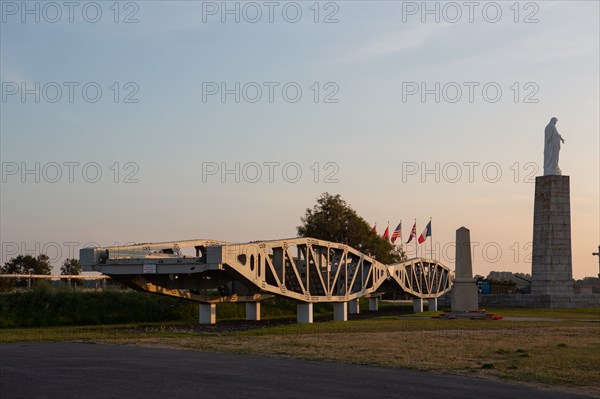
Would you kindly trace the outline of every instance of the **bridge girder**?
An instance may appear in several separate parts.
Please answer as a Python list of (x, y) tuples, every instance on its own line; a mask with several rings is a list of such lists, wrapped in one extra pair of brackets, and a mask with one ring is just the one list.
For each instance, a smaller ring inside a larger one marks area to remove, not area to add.
[[(450, 290), (452, 283), (452, 271), (434, 259), (418, 258), (391, 265), (385, 265), (347, 245), (309, 238), (291, 238), (281, 240), (259, 241), (240, 244), (214, 240), (195, 240), (129, 245), (125, 247), (85, 248), (80, 251), (80, 258), (84, 271), (98, 271), (138, 290), (209, 303), (229, 301), (252, 302), (276, 295), (307, 303), (326, 302), (344, 302), (363, 297), (380, 295), (383, 283), (418, 298), (437, 298)], [(195, 247), (195, 256), (183, 256), (181, 250), (186, 247)]]

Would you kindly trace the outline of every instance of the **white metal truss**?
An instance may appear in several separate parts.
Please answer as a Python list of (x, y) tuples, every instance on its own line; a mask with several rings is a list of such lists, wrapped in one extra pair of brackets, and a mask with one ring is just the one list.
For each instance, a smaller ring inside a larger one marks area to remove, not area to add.
[[(251, 242), (242, 244), (211, 240), (196, 240), (130, 245), (125, 247), (85, 248), (80, 251), (80, 260), (85, 271), (99, 271), (139, 290), (204, 302), (243, 301), (257, 301), (273, 295), (281, 296), (308, 303), (323, 302), (343, 302), (367, 296), (381, 295), (383, 285), (387, 290), (402, 291), (418, 298), (437, 298), (450, 290), (452, 283), (452, 271), (434, 259), (417, 258), (391, 265), (385, 265), (347, 245), (309, 238), (292, 238), (280, 240)], [(180, 251), (186, 247), (195, 247), (195, 254), (187, 257)]]
[(452, 271), (437, 261), (432, 259), (420, 258), (415, 258), (403, 262), (388, 266), (389, 275), (400, 287), (403, 291), (419, 298), (436, 298), (450, 291), (452, 284)]

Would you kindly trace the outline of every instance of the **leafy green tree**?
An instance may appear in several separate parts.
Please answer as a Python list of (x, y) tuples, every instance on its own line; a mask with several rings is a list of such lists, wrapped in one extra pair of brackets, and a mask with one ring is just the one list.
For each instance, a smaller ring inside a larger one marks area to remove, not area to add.
[[(82, 270), (79, 259), (68, 258), (64, 260), (60, 270), (61, 275), (80, 275)], [(72, 279), (72, 282), (76, 285), (82, 285), (83, 281), (80, 279)], [(63, 282), (68, 280), (62, 279)]]
[(29, 255), (24, 256), (19, 254), (16, 258), (11, 259), (7, 262), (0, 269), (3, 274), (26, 274), (49, 275), (51, 274), (52, 268), (49, 262), (49, 258), (46, 254), (41, 254), (36, 257)]
[[(36, 257), (29, 255), (19, 255), (15, 258), (11, 259), (0, 268), (0, 274), (27, 274), (50, 275), (52, 270), (48, 256), (44, 254), (41, 254)], [(0, 281), (0, 291), (7, 291), (12, 289), (16, 286), (24, 286), (27, 284), (25, 279), (10, 279), (2, 278)]]
[(80, 275), (82, 269), (80, 263), (78, 259), (74, 259), (68, 258), (64, 260), (63, 264), (60, 269), (61, 275)]
[(318, 197), (315, 207), (306, 209), (305, 217), (301, 217), (302, 225), (297, 226), (297, 234), (302, 237), (309, 237), (346, 244), (372, 257), (385, 264), (389, 264), (407, 259), (403, 249), (396, 247), (388, 241), (378, 236), (371, 228), (366, 220), (359, 216), (356, 212), (339, 194), (331, 195), (327, 192)]

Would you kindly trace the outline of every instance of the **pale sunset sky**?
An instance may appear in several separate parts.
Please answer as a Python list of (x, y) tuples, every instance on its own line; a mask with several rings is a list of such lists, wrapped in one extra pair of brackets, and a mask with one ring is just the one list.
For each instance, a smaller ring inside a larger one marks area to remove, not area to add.
[[(19, 254), (48, 253), (57, 274), (64, 257), (77, 257), (80, 247), (207, 238), (236, 242), (294, 237), (303, 212), (324, 192), (340, 195), (381, 234), (389, 222), (391, 232), (402, 219), (405, 241), (416, 218), (418, 235), (432, 217), (433, 238), (421, 247), (454, 269), (453, 243), (456, 229), (464, 225), (471, 230), (475, 274), (487, 275), (491, 270), (530, 273), (535, 176), (542, 175), (544, 126), (556, 115), (558, 130), (565, 140), (560, 155), (560, 168), (571, 180), (573, 277), (598, 276), (598, 258), (591, 255), (600, 245), (600, 60), (599, 1), (474, 2), (328, 1), (260, 2), (138, 1), (133, 2), (1, 2), (0, 59), (2, 94), (0, 105), (2, 263)], [(416, 255), (412, 243), (407, 254)]]

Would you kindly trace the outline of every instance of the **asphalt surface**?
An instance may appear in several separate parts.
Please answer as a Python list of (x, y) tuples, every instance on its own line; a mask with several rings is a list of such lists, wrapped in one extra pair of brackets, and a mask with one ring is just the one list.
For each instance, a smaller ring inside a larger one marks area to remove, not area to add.
[(565, 399), (586, 397), (537, 389), (530, 386), (465, 377), (398, 369), (274, 358), (246, 356), (167, 349), (91, 344), (61, 343), (0, 345), (0, 395), (1, 399), (18, 398), (155, 398), (159, 397), (184, 398), (346, 398), (434, 398), (481, 399), (506, 398)]

